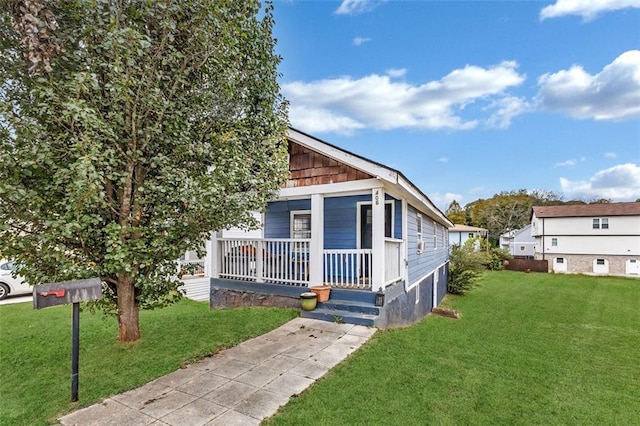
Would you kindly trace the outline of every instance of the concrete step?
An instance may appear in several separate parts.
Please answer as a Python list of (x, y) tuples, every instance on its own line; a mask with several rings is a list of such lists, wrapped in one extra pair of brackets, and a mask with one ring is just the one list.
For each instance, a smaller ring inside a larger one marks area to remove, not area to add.
[(309, 318), (332, 322), (336, 322), (368, 326), (374, 326), (374, 322), (377, 317), (377, 315), (355, 312), (344, 310), (322, 308), (321, 306), (312, 311), (301, 311), (301, 316), (304, 318)]
[(326, 302), (320, 302), (317, 304), (317, 308), (332, 310), (340, 310), (358, 313), (368, 314), (375, 315), (379, 315), (380, 311), (380, 307), (375, 306), (371, 303), (336, 299), (331, 298)]
[(375, 301), (375, 292), (371, 291), (362, 290), (344, 289), (332, 288), (330, 294), (330, 301), (337, 300), (360, 302), (373, 304)]

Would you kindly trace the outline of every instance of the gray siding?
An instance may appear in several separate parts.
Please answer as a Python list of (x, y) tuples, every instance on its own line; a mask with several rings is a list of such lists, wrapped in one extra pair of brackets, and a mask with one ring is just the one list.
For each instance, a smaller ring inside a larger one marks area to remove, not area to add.
[(434, 221), (423, 214), (423, 232), (422, 239), (426, 242), (425, 249), (422, 253), (418, 254), (417, 247), (417, 210), (409, 204), (408, 209), (408, 265), (408, 271), (409, 285), (413, 285), (419, 280), (431, 273), (439, 266), (446, 262), (448, 255), (448, 250), (446, 230), (443, 232), (442, 227), (435, 225), (438, 229), (437, 240), (437, 246), (434, 247), (433, 237), (434, 233)]

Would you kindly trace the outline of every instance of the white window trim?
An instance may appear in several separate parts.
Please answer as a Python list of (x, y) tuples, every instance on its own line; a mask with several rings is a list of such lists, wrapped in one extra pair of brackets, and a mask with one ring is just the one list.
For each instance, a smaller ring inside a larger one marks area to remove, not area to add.
[[(294, 240), (294, 219), (295, 215), (301, 215), (306, 214), (311, 215), (311, 210), (294, 210), (290, 211), (290, 238)], [(313, 221), (313, 218), (310, 219)]]
[(424, 239), (423, 241), (424, 227), (423, 218), (422, 213), (416, 212), (416, 235), (417, 253), (420, 254), (424, 251)]

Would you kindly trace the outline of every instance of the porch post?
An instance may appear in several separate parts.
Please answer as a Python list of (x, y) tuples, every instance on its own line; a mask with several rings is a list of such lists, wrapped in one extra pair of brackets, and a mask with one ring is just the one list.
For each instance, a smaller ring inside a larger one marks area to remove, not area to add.
[(218, 251), (218, 239), (219, 233), (213, 230), (209, 239), (206, 244), (206, 252), (204, 270), (205, 268), (205, 276), (215, 278), (219, 278), (219, 263), (220, 257)]
[(372, 193), (372, 275), (371, 279), (372, 283), (371, 291), (377, 291), (381, 286), (384, 290), (385, 272), (385, 193), (384, 188), (373, 188)]
[(407, 289), (409, 285), (408, 270), (408, 259), (409, 253), (408, 248), (409, 244), (408, 231), (408, 204), (406, 198), (402, 198), (402, 236), (403, 242), (401, 245), (401, 252), (402, 256), (400, 268), (401, 268), (401, 275), (405, 283), (405, 289)]
[(324, 198), (322, 194), (311, 194), (311, 238), (309, 254), (309, 286), (323, 285), (324, 280), (323, 263), (324, 233)]

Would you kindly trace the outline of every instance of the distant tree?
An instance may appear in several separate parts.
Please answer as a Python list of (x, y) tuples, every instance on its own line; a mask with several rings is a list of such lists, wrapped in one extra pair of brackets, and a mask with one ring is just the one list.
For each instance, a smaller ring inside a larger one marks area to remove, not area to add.
[(286, 179), (286, 108), (277, 83), (279, 57), (274, 54), (272, 5), (262, 9), (257, 1), (81, 0), (59, 1), (33, 0), (6, 0), (0, 12), (0, 248), (3, 254), (19, 261), (19, 270), (32, 284), (98, 276), (106, 283), (106, 299), (118, 317), (120, 341), (136, 341), (139, 337), (139, 309), (165, 306), (181, 298), (174, 260), (188, 250), (200, 249), (212, 230), (252, 223), (249, 211), (262, 209)]
[(489, 239), (495, 246), (500, 235), (508, 231), (522, 228), (530, 222), (531, 208), (535, 205), (553, 205), (562, 204), (561, 195), (551, 191), (539, 190), (528, 191), (524, 188), (517, 191), (503, 191), (488, 199), (480, 199), (470, 203), (465, 206), (466, 217), (471, 225), (488, 229)]
[(589, 204), (607, 204), (612, 203), (612, 199), (598, 198), (600, 199), (596, 199), (589, 201)]
[(445, 213), (450, 220), (455, 224), (466, 224), (466, 217), (465, 212), (456, 200), (453, 200), (450, 204)]

